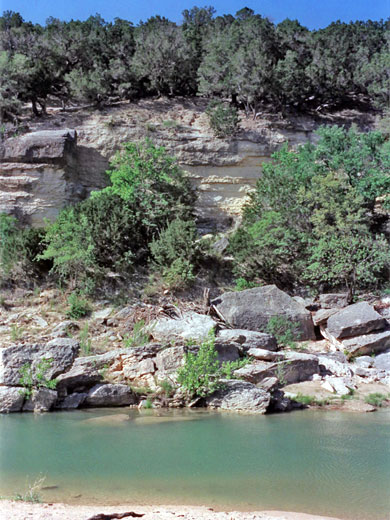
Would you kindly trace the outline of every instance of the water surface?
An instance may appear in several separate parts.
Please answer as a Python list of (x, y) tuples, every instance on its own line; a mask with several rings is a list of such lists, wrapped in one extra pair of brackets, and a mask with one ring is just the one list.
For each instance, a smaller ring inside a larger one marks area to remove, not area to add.
[(42, 498), (47, 501), (64, 501), (70, 503), (102, 503), (106, 504), (131, 503), (208, 505), (215, 508), (248, 510), (277, 509), (337, 516), (357, 520), (382, 520), (390, 518), (390, 412), (386, 411), (370, 414), (312, 411), (258, 417), (195, 411), (136, 411), (110, 409), (52, 413), (43, 415), (16, 414), (0, 417), (0, 495), (12, 495), (22, 491), (40, 475), (46, 476)]

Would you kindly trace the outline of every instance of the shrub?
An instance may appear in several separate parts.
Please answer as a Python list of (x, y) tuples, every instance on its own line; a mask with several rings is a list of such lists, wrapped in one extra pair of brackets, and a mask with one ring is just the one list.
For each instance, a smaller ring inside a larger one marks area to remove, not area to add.
[(268, 333), (274, 335), (277, 341), (278, 345), (286, 347), (295, 348), (295, 340), (298, 334), (297, 330), (298, 328), (298, 323), (292, 322), (287, 318), (283, 316), (274, 316), (269, 319), (267, 324), (266, 331)]
[(235, 288), (233, 288), (237, 291), (240, 291), (257, 287), (259, 285), (255, 282), (247, 281), (245, 278), (241, 277), (235, 280)]
[(211, 101), (208, 106), (206, 112), (208, 116), (210, 126), (214, 133), (218, 137), (226, 137), (234, 135), (237, 132), (239, 123), (239, 118), (237, 109), (233, 106), (225, 104), (219, 101)]
[(384, 401), (388, 400), (388, 396), (378, 392), (374, 392), (376, 393), (372, 393), (365, 397), (365, 402), (373, 406), (378, 407), (382, 407)]
[(145, 324), (145, 320), (142, 319), (134, 324), (132, 334), (125, 335), (124, 340), (124, 344), (125, 348), (128, 348), (142, 346), (148, 343), (150, 338), (150, 332), (146, 329)]
[(19, 371), (20, 376), (19, 383), (23, 387), (23, 393), (28, 400), (31, 396), (34, 389), (44, 388), (55, 389), (57, 385), (57, 380), (55, 379), (50, 380), (46, 376), (47, 372), (51, 367), (53, 359), (42, 359), (33, 366), (31, 363), (27, 363), (22, 366)]
[(68, 318), (75, 319), (79, 319), (84, 317), (88, 315), (91, 311), (91, 307), (88, 301), (77, 293), (78, 292), (74, 291), (70, 295), (68, 299), (69, 309), (66, 314)]

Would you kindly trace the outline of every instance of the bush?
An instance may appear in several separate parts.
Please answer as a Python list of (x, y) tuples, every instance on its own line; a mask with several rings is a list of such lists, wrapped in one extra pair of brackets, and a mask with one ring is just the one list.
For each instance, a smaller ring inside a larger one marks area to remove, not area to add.
[(82, 297), (76, 292), (72, 292), (68, 299), (69, 309), (66, 314), (68, 318), (75, 319), (79, 319), (84, 317), (88, 315), (91, 311), (91, 307), (89, 303), (86, 299)]
[(292, 291), (298, 285), (305, 285), (320, 291), (347, 288), (351, 301), (357, 289), (375, 287), (386, 278), (389, 268), (389, 240), (378, 232), (381, 217), (376, 212), (378, 197), (385, 208), (390, 202), (389, 145), (378, 131), (360, 135), (354, 127), (348, 130), (336, 127), (319, 129), (320, 138), (316, 146), (309, 143), (294, 151), (289, 151), (286, 145), (273, 156), (274, 161), (264, 165), (261, 177), (257, 182), (256, 189), (244, 211), (243, 223), (230, 240), (229, 252), (235, 257), (234, 273), (248, 280), (258, 278), (267, 283), (272, 283)]
[(274, 316), (270, 318), (267, 324), (266, 331), (268, 334), (272, 334), (276, 338), (278, 345), (286, 347), (294, 348), (295, 344), (295, 340), (298, 334), (297, 332), (298, 324), (289, 320), (283, 316)]
[(168, 156), (163, 148), (153, 146), (149, 141), (142, 144), (126, 144), (113, 160), (109, 174), (112, 185), (98, 192), (93, 192), (89, 199), (62, 211), (56, 221), (48, 226), (44, 240), (46, 248), (39, 258), (53, 261), (53, 269), (61, 278), (69, 281), (74, 285), (85, 286), (88, 279), (99, 280), (108, 271), (128, 273), (137, 266), (146, 264), (150, 254), (149, 245), (175, 218), (191, 218), (193, 208), (194, 194), (186, 177), (173, 158)]
[(382, 407), (384, 401), (386, 401), (390, 397), (378, 392), (374, 392), (376, 393), (372, 393), (365, 397), (365, 401), (366, 403), (376, 407)]
[(234, 135), (238, 131), (239, 121), (238, 110), (233, 106), (225, 104), (219, 101), (212, 101), (208, 106), (206, 112), (209, 118), (209, 124), (214, 133), (218, 137), (226, 137)]
[(19, 383), (23, 388), (23, 393), (28, 400), (32, 395), (33, 390), (43, 388), (55, 389), (57, 385), (57, 380), (55, 379), (50, 380), (46, 376), (47, 372), (51, 367), (52, 363), (52, 359), (43, 359), (36, 363), (34, 368), (31, 363), (27, 363), (22, 366), (19, 371), (20, 376)]

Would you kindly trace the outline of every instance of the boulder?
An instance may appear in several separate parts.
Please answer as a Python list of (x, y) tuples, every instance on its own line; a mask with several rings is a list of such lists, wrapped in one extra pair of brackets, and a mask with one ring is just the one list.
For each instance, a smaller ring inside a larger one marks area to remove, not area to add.
[(329, 339), (332, 343), (337, 348), (350, 356), (359, 356), (378, 352), (382, 352), (386, 350), (390, 347), (390, 330), (385, 330), (385, 331), (367, 334), (350, 338), (346, 338), (339, 341), (332, 336), (328, 335)]
[(354, 364), (355, 365), (364, 368), (369, 368), (373, 366), (374, 364), (374, 359), (370, 356), (363, 355), (363, 356), (356, 357), (353, 362)]
[(32, 391), (31, 398), (26, 401), (23, 407), (23, 411), (40, 412), (46, 412), (51, 410), (57, 400), (58, 395), (56, 391), (46, 388), (41, 388)]
[(386, 352), (375, 357), (375, 359), (372, 359), (374, 366), (378, 371), (384, 371), (390, 373), (390, 352)]
[(149, 329), (151, 336), (157, 341), (166, 342), (178, 340), (184, 341), (187, 340), (192, 340), (197, 342), (201, 342), (207, 339), (211, 331), (215, 329), (216, 324), (210, 316), (198, 314), (198, 313), (190, 311), (183, 314), (183, 317), (178, 319), (164, 318), (156, 321), (149, 325)]
[(85, 403), (88, 406), (95, 407), (126, 406), (137, 402), (136, 396), (132, 391), (129, 386), (122, 384), (98, 384), (91, 389), (88, 394)]
[(340, 377), (347, 376), (351, 376), (352, 374), (351, 368), (348, 365), (346, 357), (343, 353), (339, 352), (338, 353), (323, 355), (319, 355), (318, 359), (322, 375), (323, 374), (329, 374)]
[(308, 380), (315, 374), (319, 373), (319, 364), (316, 356), (294, 352), (289, 352), (285, 354), (285, 360), (272, 363), (268, 362), (258, 361), (247, 365), (235, 371), (234, 375), (254, 384), (261, 383), (265, 378), (274, 377), (278, 379), (280, 385), (282, 386)]
[(22, 344), (0, 349), (0, 384), (15, 386), (20, 385), (20, 369), (26, 364), (30, 365), (33, 371), (39, 367), (39, 363), (44, 359), (50, 360), (50, 366), (44, 374), (47, 379), (52, 379), (68, 369), (72, 364), (76, 356), (79, 349), (79, 343), (75, 340), (68, 338), (60, 338), (49, 341), (47, 344)]
[(70, 320), (65, 320), (56, 325), (50, 334), (52, 338), (59, 338), (61, 337), (66, 338), (70, 332), (79, 329), (79, 328), (78, 324)]
[(259, 348), (252, 348), (247, 351), (248, 356), (253, 358), (257, 360), (266, 361), (281, 361), (286, 356), (282, 353), (280, 353), (274, 352)]
[(351, 384), (351, 380), (349, 378), (333, 377), (327, 377), (325, 381), (322, 385), (325, 389), (335, 393), (340, 396), (344, 396), (349, 395), (354, 388), (354, 385)]
[(278, 379), (275, 377), (268, 377), (264, 379), (259, 383), (256, 386), (266, 391), (267, 392), (271, 392), (275, 390), (278, 387), (279, 383)]
[(88, 394), (86, 393), (73, 393), (69, 395), (65, 398), (65, 399), (56, 403), (56, 408), (59, 409), (76, 409), (80, 407), (84, 402), (86, 399)]
[(243, 351), (246, 352), (251, 348), (260, 348), (272, 351), (277, 350), (276, 338), (272, 335), (265, 333), (240, 329), (222, 329), (216, 338), (216, 344), (223, 343), (235, 343), (241, 345)]
[(373, 331), (381, 330), (385, 328), (386, 324), (386, 320), (370, 305), (366, 302), (360, 302), (349, 306), (330, 316), (327, 322), (327, 327), (326, 331), (328, 335), (332, 336), (337, 339), (368, 334)]
[(314, 313), (312, 315), (313, 322), (315, 326), (327, 327), (326, 326), (327, 322), (330, 317), (338, 312), (339, 312), (340, 309), (336, 308), (332, 308), (328, 309), (321, 309)]
[(232, 327), (261, 332), (266, 330), (269, 320), (274, 317), (281, 317), (296, 325), (295, 340), (306, 340), (315, 338), (313, 323), (310, 312), (292, 298), (286, 293), (277, 288), (274, 284), (262, 287), (259, 287), (242, 291), (225, 293), (212, 302), (219, 312)]
[(237, 361), (240, 357), (240, 349), (238, 345), (232, 344), (225, 344), (215, 343), (215, 349), (218, 355), (218, 360), (221, 364), (227, 362)]
[(318, 301), (322, 309), (330, 309), (336, 307), (341, 308), (347, 306), (347, 293), (329, 293), (325, 294), (319, 294)]
[(4, 413), (17, 412), (21, 411), (24, 401), (24, 394), (23, 389), (15, 387), (0, 387), (0, 413)]
[(176, 373), (178, 368), (182, 366), (184, 362), (184, 356), (186, 348), (182, 346), (178, 347), (172, 347), (163, 349), (158, 352), (154, 360), (156, 371), (157, 369), (157, 377), (159, 380), (163, 380), (166, 378), (171, 376)]
[(264, 390), (250, 383), (236, 380), (224, 380), (223, 387), (210, 396), (206, 398), (206, 403), (209, 408), (215, 408), (224, 410), (260, 414), (264, 414), (266, 411), (270, 402), (270, 394)]

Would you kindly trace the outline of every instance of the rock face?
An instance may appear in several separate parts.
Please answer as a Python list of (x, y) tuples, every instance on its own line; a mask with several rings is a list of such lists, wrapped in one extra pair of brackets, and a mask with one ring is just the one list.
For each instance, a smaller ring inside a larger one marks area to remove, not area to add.
[(276, 338), (270, 334), (240, 329), (222, 329), (216, 338), (216, 344), (225, 344), (234, 343), (240, 345), (245, 354), (250, 348), (258, 348), (265, 349), (269, 351), (275, 351), (277, 348)]
[(315, 337), (313, 324), (310, 312), (284, 292), (280, 290), (274, 285), (267, 286), (236, 292), (224, 293), (212, 302), (230, 325), (234, 327), (256, 331), (264, 331), (270, 319), (274, 317), (281, 317), (296, 325), (296, 340), (309, 340)]
[(270, 394), (261, 388), (258, 388), (254, 385), (247, 382), (235, 380), (224, 380), (224, 387), (213, 394), (206, 399), (207, 406), (211, 408), (217, 408), (223, 410), (228, 410), (248, 413), (263, 414), (265, 413), (270, 402)]
[(22, 391), (20, 388), (10, 387), (0, 387), (0, 413), (4, 413), (17, 412), (21, 411), (23, 404), (24, 400), (24, 396)]
[(20, 384), (20, 379), (21, 375), (20, 370), (24, 365), (29, 364), (34, 372), (39, 366), (39, 364), (43, 359), (50, 360), (50, 366), (45, 372), (46, 379), (52, 379), (71, 366), (75, 358), (79, 348), (78, 342), (69, 338), (59, 338), (44, 344), (22, 345), (17, 345), (6, 348), (0, 349), (0, 384), (12, 386), (16, 386)]
[(383, 329), (386, 325), (386, 320), (371, 306), (366, 302), (361, 302), (349, 306), (330, 316), (327, 322), (327, 330), (330, 335), (338, 339), (366, 334), (370, 333), (370, 332)]
[(93, 387), (89, 392), (85, 401), (85, 404), (92, 407), (113, 406), (124, 406), (136, 403), (136, 396), (127, 385), (121, 384), (101, 384)]
[(23, 411), (40, 412), (45, 412), (49, 411), (53, 408), (58, 396), (57, 392), (53, 390), (46, 388), (41, 388), (37, 390), (33, 390), (31, 398), (26, 401), (23, 407)]
[(192, 340), (201, 342), (207, 339), (211, 331), (215, 329), (216, 324), (212, 318), (208, 316), (199, 314), (195, 312), (186, 312), (180, 319), (164, 318), (155, 322), (150, 325), (150, 332), (154, 339), (161, 342), (175, 340)]

